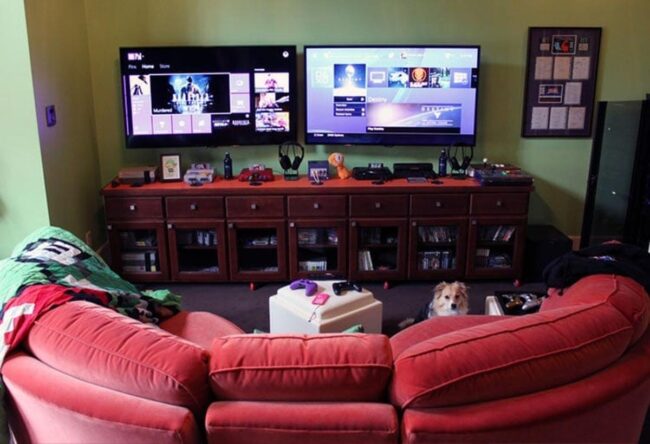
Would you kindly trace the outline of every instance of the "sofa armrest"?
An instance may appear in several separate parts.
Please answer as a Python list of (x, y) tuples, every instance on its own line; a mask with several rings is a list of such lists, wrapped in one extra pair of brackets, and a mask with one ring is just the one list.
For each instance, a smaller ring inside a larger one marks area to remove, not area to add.
[(200, 435), (193, 414), (186, 408), (140, 398), (85, 382), (60, 372), (25, 353), (16, 353), (7, 358), (2, 368), (2, 375), (6, 387), (10, 421), (12, 429), (18, 442), (56, 442), (77, 443), (100, 442), (153, 442), (157, 444), (176, 443), (199, 443)]

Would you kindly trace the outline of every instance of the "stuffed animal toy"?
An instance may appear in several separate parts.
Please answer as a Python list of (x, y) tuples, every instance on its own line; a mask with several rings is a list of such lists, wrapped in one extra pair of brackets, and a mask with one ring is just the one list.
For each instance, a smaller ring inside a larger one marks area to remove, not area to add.
[(351, 175), (350, 171), (345, 167), (344, 162), (344, 158), (343, 154), (339, 153), (333, 153), (329, 155), (328, 160), (329, 164), (335, 166), (337, 170), (338, 177), (341, 179), (348, 179)]

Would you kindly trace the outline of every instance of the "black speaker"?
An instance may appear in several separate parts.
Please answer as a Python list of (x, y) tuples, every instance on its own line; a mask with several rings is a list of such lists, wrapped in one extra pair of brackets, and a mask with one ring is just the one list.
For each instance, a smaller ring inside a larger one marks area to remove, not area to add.
[[(279, 161), (281, 168), (285, 171), (290, 170), (288, 169), (297, 170), (298, 169), (304, 157), (304, 147), (297, 142), (285, 142), (279, 145), (278, 151)], [(289, 156), (290, 152), (293, 157), (293, 159)]]
[(542, 273), (545, 267), (555, 259), (572, 250), (572, 241), (563, 233), (556, 228), (550, 225), (528, 225), (526, 232), (526, 236), (524, 274), (524, 279), (529, 282), (542, 282), (543, 278)]

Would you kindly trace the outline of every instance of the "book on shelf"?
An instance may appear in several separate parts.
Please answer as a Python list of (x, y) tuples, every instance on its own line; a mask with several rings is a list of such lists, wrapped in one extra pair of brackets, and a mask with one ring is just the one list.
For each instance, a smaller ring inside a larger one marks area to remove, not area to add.
[(125, 252), (121, 254), (122, 266), (122, 270), (126, 272), (154, 272), (158, 271), (157, 262), (157, 256), (156, 251), (143, 251), (141, 252)]
[(299, 267), (300, 271), (327, 271), (327, 260), (323, 259), (324, 260), (319, 260), (299, 261)]
[(362, 271), (373, 271), (374, 269), (372, 258), (369, 250), (359, 250), (358, 254), (359, 270)]
[(488, 248), (478, 248), (476, 249), (475, 258), (476, 266), (479, 267), (486, 267), (488, 263), (488, 258), (490, 254), (490, 249)]

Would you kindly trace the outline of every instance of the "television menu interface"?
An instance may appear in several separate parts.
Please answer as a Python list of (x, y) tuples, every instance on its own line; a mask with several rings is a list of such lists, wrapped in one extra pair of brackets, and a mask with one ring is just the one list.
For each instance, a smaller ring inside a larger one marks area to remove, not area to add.
[(306, 143), (412, 145), (475, 145), (479, 54), (479, 46), (465, 47), (305, 47), (306, 115)]
[(120, 55), (126, 136), (128, 147), (198, 146), (273, 144), (295, 139), (296, 129), (295, 83), (296, 71), (296, 46), (251, 46), (247, 47), (188, 47), (120, 48)]

